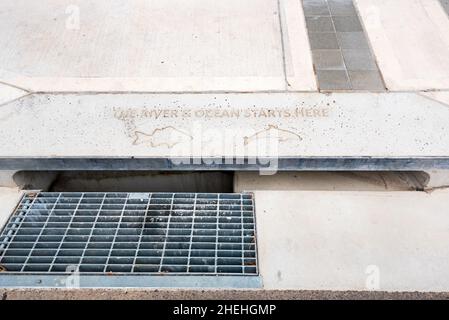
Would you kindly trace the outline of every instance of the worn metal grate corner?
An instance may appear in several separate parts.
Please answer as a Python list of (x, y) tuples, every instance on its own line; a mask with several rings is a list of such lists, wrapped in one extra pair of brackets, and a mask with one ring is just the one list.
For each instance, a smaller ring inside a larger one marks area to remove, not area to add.
[(258, 275), (254, 206), (252, 194), (172, 193), (62, 193), (38, 192), (25, 194), (1, 233), (0, 240), (0, 264), (4, 269), (4, 273), (68, 273), (76, 270), (82, 274), (108, 274), (112, 273), (137, 274), (228, 275)]

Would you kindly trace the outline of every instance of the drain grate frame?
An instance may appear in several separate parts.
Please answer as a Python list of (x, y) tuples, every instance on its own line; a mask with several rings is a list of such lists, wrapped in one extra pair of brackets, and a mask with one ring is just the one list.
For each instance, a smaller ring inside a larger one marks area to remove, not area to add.
[(208, 277), (227, 276), (235, 283), (242, 278), (258, 276), (257, 245), (253, 194), (246, 193), (219, 194), (203, 193), (132, 193), (88, 192), (84, 193), (64, 192), (26, 192), (0, 234), (0, 264), (7, 269), (1, 273), (0, 282), (4, 275), (20, 276), (35, 275), (56, 277), (72, 274), (74, 270), (81, 275), (109, 276), (152, 275), (170, 275), (182, 276), (183, 281), (192, 276)]

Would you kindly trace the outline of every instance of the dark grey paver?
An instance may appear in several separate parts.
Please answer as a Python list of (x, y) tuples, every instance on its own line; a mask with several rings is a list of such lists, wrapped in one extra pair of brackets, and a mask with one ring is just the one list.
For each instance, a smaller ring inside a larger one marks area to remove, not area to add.
[(335, 26), (335, 30), (338, 32), (362, 32), (363, 30), (362, 26), (357, 16), (337, 16), (332, 18)]
[(377, 70), (377, 66), (374, 59), (369, 49), (343, 49), (342, 54), (347, 70), (356, 71), (373, 71)]
[(381, 77), (378, 71), (348, 71), (350, 80), (352, 87), (352, 89), (357, 90), (364, 90), (381, 91), (385, 90), (385, 88)]
[(317, 70), (317, 75), (318, 81), (320, 85), (320, 89), (325, 90), (347, 90), (351, 89), (350, 81), (346, 71), (344, 70), (341, 71), (337, 70)]
[(328, 5), (326, 0), (303, 0), (303, 4), (304, 12), (306, 16), (313, 16), (318, 15), (322, 16), (325, 15), (330, 16), (330, 13)]
[(329, 16), (312, 16), (310, 17), (306, 17), (306, 21), (308, 28), (308, 32), (334, 32), (334, 28), (332, 18)]
[(316, 69), (321, 70), (345, 70), (345, 65), (341, 51), (342, 50), (312, 50), (313, 55), (313, 59), (315, 64)]
[(354, 6), (352, 0), (328, 0), (328, 4), (332, 15), (335, 16), (341, 15), (344, 16), (356, 16), (357, 14)]
[(366, 36), (365, 36), (364, 32), (337, 32), (336, 37), (337, 35), (338, 42), (341, 49), (369, 49), (369, 47)]
[(317, 49), (339, 49), (339, 46), (336, 35), (334, 32), (330, 32), (332, 33), (309, 33), (309, 39), (311, 46), (312, 50)]

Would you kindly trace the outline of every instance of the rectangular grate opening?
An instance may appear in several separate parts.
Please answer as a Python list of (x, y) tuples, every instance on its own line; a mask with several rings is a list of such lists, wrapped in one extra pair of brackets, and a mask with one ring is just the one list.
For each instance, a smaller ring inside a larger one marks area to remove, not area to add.
[(23, 197), (2, 231), (0, 238), (0, 265), (4, 273), (64, 273), (69, 273), (75, 270), (82, 274), (108, 274), (112, 273), (137, 274), (226, 275), (258, 275), (254, 204), (253, 195), (245, 193), (126, 193), (28, 192)]

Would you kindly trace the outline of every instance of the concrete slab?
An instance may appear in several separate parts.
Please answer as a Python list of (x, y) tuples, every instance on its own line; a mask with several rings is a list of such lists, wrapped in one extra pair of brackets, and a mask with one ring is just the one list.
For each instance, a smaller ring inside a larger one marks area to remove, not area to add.
[(447, 245), (449, 238), (449, 217), (447, 209), (449, 190), (436, 191), (430, 194), (422, 192), (350, 192), (298, 191), (256, 191), (257, 225), (260, 269), (265, 289), (370, 290), (395, 291), (449, 291), (449, 252)]
[[(7, 49), (0, 51), (0, 80), (33, 91), (147, 91), (238, 91), (283, 90), (287, 88), (286, 78), (291, 84), (290, 89), (309, 91), (316, 88), (301, 7), (294, 1), (282, 1), (283, 22), (277, 0), (231, 0), (218, 3), (210, 0), (128, 1), (64, 1), (47, 0), (37, 3), (24, 0), (5, 0), (0, 3), (0, 47)], [(283, 47), (287, 50), (285, 55), (289, 59), (284, 59)]]
[(333, 191), (413, 191), (425, 188), (426, 175), (422, 173), (405, 172), (401, 173), (389, 172), (280, 172), (273, 176), (265, 176), (255, 172), (236, 172), (234, 176), (234, 192), (261, 191)]
[(444, 89), (449, 89), (449, 32), (449, 20), (438, 0), (355, 0), (365, 28), (384, 79), (389, 90), (411, 90)]
[[(11, 160), (8, 167), (2, 166), (3, 170), (24, 169), (16, 163), (28, 163), (31, 169), (37, 170), (36, 164), (26, 160), (32, 158), (146, 158), (175, 159), (179, 157), (199, 157), (205, 159), (213, 157), (254, 157), (291, 158), (295, 159), (341, 157), (403, 159), (399, 170), (422, 170), (425, 166), (414, 163), (412, 159), (439, 157), (447, 157), (449, 148), (449, 107), (417, 94), (398, 93), (394, 94), (343, 93), (339, 94), (292, 93), (287, 94), (183, 94), (177, 95), (149, 94), (41, 94), (31, 95), (3, 106), (0, 110), (0, 157), (3, 162)], [(372, 168), (380, 170), (382, 163), (374, 159)], [(332, 171), (332, 165), (324, 163), (322, 167), (316, 166), (314, 170), (327, 168)], [(339, 170), (349, 168), (342, 163)]]

